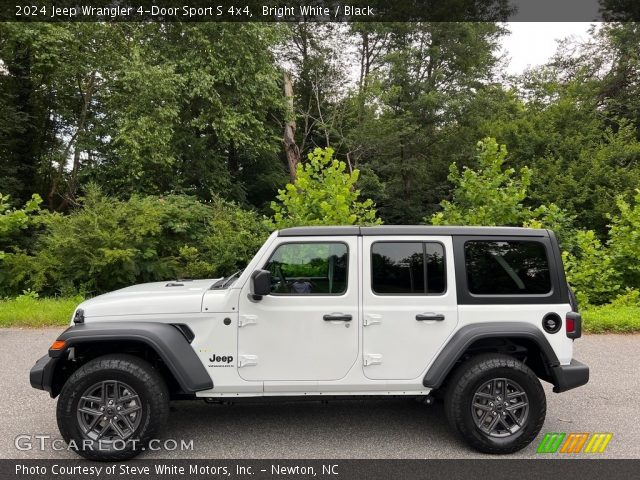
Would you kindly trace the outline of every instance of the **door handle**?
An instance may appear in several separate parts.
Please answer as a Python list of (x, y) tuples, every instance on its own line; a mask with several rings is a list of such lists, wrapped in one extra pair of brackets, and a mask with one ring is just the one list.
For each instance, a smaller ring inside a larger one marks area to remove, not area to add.
[(444, 321), (445, 319), (445, 315), (441, 314), (430, 313), (427, 313), (423, 314), (417, 314), (415, 318), (416, 318), (417, 321)]
[(336, 313), (332, 314), (326, 314), (323, 316), (323, 320), (326, 321), (351, 321), (352, 319), (352, 315), (348, 314)]

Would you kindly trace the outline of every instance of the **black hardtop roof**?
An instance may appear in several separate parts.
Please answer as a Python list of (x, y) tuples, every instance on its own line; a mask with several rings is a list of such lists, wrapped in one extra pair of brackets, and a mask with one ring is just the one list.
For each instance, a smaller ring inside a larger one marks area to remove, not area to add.
[(360, 227), (356, 226), (311, 226), (286, 228), (279, 231), (278, 235), (282, 237), (315, 236), (371, 236), (412, 235), (473, 236), (526, 237), (549, 237), (549, 231), (545, 229), (538, 229), (515, 227), (454, 226), (403, 225), (389, 225), (385, 226)]

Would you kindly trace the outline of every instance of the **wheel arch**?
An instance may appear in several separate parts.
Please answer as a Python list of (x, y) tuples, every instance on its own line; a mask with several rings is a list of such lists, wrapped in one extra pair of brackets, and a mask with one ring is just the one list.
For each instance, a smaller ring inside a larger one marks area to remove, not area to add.
[(440, 388), (463, 360), (480, 353), (495, 352), (508, 354), (521, 359), (540, 379), (556, 384), (555, 371), (554, 367), (559, 366), (559, 361), (553, 349), (543, 333), (535, 326), (519, 322), (489, 322), (478, 324), (472, 324), (463, 327), (454, 334), (429, 367), (423, 379), (423, 385), (434, 390)]
[(173, 394), (192, 395), (199, 391), (213, 388), (213, 382), (207, 371), (181, 329), (169, 324), (149, 322), (97, 322), (76, 325), (69, 328), (58, 337), (58, 341), (64, 341), (64, 348), (60, 350), (49, 350), (49, 356), (55, 364), (49, 373), (50, 379), (46, 379), (52, 398), (57, 395), (70, 375), (81, 365), (95, 358), (112, 353), (128, 353), (145, 359), (159, 370)]

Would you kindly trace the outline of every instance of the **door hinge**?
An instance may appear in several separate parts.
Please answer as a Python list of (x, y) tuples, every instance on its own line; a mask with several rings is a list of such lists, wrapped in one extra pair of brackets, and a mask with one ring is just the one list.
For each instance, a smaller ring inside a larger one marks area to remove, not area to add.
[(257, 355), (240, 355), (239, 358), (238, 366), (239, 368), (248, 366), (252, 366), (257, 365), (258, 361), (258, 359)]
[(258, 316), (256, 315), (240, 315), (239, 318), (238, 322), (238, 326), (241, 327), (257, 323)]
[(365, 314), (363, 323), (365, 327), (366, 326), (378, 324), (381, 324), (382, 315), (376, 314)]
[(364, 354), (364, 365), (366, 366), (373, 365), (382, 364), (382, 354)]

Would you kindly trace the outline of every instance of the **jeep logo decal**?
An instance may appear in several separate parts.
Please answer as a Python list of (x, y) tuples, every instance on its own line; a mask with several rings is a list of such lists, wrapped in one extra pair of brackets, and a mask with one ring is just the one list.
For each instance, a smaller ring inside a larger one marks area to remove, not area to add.
[(215, 363), (225, 363), (229, 364), (233, 362), (233, 356), (218, 356), (214, 354), (209, 359), (210, 362)]

